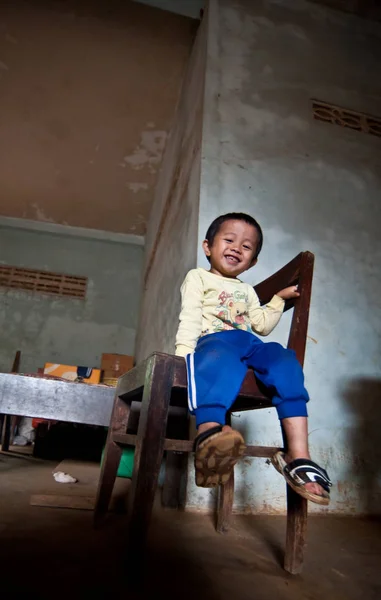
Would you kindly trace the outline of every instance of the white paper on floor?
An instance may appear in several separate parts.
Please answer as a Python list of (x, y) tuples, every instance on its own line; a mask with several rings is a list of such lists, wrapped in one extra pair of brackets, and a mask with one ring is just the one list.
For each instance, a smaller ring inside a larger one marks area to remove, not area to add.
[(53, 472), (53, 476), (56, 482), (61, 483), (76, 483), (78, 480), (70, 475), (61, 471), (56, 471), (58, 472)]

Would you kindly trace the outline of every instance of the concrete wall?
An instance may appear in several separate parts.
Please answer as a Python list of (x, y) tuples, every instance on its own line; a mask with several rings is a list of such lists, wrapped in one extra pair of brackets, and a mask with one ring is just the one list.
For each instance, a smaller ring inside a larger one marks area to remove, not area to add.
[(166, 149), (147, 231), (145, 254), (144, 289), (137, 341), (137, 359), (141, 360), (154, 351), (174, 352), (174, 339), (177, 328), (180, 303), (179, 289), (187, 271), (196, 265), (198, 207), (200, 183), (201, 139), (206, 43), (206, 21), (204, 20), (199, 29), (186, 74), (177, 111)]
[(39, 269), (88, 277), (88, 292), (85, 300), (60, 298), (0, 288), (0, 371), (9, 371), (16, 351), (21, 349), (21, 371), (34, 372), (47, 361), (90, 366), (99, 366), (102, 352), (134, 353), (135, 336), (140, 293), (143, 250), (141, 246), (100, 240), (23, 230), (9, 227), (0, 227), (0, 264), (5, 264)]
[[(310, 394), (310, 442), (313, 458), (327, 467), (335, 483), (330, 510), (345, 513), (379, 512), (381, 507), (379, 427), (381, 412), (380, 327), (379, 313), (381, 244), (380, 234), (381, 138), (312, 120), (310, 98), (316, 98), (356, 110), (381, 116), (381, 81), (378, 75), (381, 62), (380, 30), (376, 24), (340, 14), (307, 2), (229, 0), (211, 1), (213, 27), (209, 38), (206, 86), (199, 231), (199, 244), (211, 220), (217, 215), (234, 209), (252, 213), (264, 227), (265, 243), (258, 265), (243, 278), (253, 283), (261, 280), (304, 249), (316, 253), (316, 267), (305, 369), (306, 379)], [(236, 509), (260, 512), (282, 512), (285, 507), (285, 489), (281, 478), (263, 459), (246, 460), (237, 471)], [(253, 444), (276, 444), (281, 442), (275, 411), (271, 410), (235, 416), (234, 423)], [(189, 485), (188, 506), (206, 507), (212, 496)], [(271, 339), (286, 342), (289, 318), (287, 314)], [(199, 264), (207, 265), (200, 250)], [(310, 503), (310, 511), (319, 510)]]
[(76, 0), (33, 2), (15, 0), (0, 3), (0, 79), (1, 87), (0, 110), (0, 214), (11, 217), (144, 235), (167, 137), (172, 121), (197, 24), (192, 19), (133, 2), (117, 0), (82, 2)]

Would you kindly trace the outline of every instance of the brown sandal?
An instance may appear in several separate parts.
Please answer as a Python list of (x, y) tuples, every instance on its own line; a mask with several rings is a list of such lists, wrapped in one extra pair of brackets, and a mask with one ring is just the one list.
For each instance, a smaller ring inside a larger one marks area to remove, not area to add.
[(197, 436), (194, 443), (195, 459), (196, 486), (210, 488), (227, 483), (233, 470), (234, 466), (245, 451), (245, 444), (242, 435), (236, 430), (223, 430), (222, 425), (211, 429)]

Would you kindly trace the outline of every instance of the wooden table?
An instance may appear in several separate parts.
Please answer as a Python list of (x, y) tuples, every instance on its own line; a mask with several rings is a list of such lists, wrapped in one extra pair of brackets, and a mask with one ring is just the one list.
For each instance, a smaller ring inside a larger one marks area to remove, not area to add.
[(0, 414), (48, 419), (82, 424), (104, 426), (109, 426), (115, 392), (115, 388), (98, 385), (94, 385), (49, 379), (18, 374), (0, 373)]
[[(15, 374), (0, 373), (0, 415), (8, 415), (49, 419), (82, 424), (102, 426), (109, 426), (115, 392), (115, 388), (98, 385), (94, 385)], [(49, 495), (31, 497), (31, 504), (36, 504), (40, 506), (58, 506), (68, 508), (94, 509), (95, 497), (77, 497)], [(3, 450), (9, 449), (3, 446)]]

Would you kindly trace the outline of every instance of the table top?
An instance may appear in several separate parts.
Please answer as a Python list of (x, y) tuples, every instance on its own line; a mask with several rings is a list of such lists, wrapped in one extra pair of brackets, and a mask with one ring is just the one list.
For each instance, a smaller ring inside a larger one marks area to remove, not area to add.
[(104, 426), (109, 426), (115, 392), (115, 388), (102, 385), (93, 385), (19, 374), (0, 373), (0, 414), (4, 414), (49, 419), (84, 424)]

